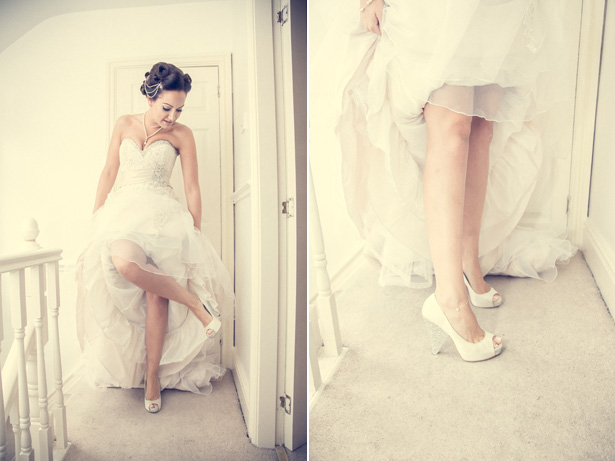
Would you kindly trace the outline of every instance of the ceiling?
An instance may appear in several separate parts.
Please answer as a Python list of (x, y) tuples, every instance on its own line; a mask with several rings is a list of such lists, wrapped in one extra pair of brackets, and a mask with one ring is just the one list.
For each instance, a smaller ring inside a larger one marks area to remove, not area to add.
[(100, 0), (0, 0), (0, 54), (20, 37), (42, 22), (51, 17), (68, 13), (107, 9), (143, 7), (168, 5), (184, 3), (194, 3), (206, 0)]

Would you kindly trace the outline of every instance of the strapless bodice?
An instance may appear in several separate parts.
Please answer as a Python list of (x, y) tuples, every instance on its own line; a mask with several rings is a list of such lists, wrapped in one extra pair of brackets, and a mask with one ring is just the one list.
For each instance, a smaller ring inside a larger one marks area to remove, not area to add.
[(119, 152), (120, 160), (120, 165), (118, 173), (118, 187), (133, 186), (140, 186), (170, 188), (169, 182), (177, 156), (178, 156), (176, 148), (168, 141), (164, 140), (158, 140), (152, 143), (142, 150), (139, 147), (131, 138), (125, 138), (121, 143)]

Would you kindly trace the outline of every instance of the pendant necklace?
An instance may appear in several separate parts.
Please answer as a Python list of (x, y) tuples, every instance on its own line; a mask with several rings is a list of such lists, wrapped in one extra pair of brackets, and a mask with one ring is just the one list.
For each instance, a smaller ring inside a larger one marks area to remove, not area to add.
[(155, 132), (148, 136), (147, 133), (147, 131), (145, 125), (145, 117), (146, 113), (144, 113), (143, 122), (143, 126), (146, 138), (145, 139), (142, 149), (144, 149), (147, 143), (148, 139), (152, 137), (158, 133), (163, 127), (158, 128)]

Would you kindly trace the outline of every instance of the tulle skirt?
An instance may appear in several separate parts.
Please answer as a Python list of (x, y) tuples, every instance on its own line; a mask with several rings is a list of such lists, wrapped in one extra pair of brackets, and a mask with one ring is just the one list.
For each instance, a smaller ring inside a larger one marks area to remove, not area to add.
[[(355, 8), (347, 12), (356, 19), (344, 53), (341, 75), (341, 109), (336, 124), (341, 147), (344, 190), (350, 215), (367, 241), (368, 252), (382, 263), (380, 283), (422, 287), (431, 286), (433, 273), (425, 225), (422, 194), (427, 130), (422, 110), (428, 102), (459, 113), (494, 121), (487, 192), (480, 236), (480, 261), (483, 272), (554, 280), (557, 262), (567, 260), (577, 251), (569, 242), (558, 237), (561, 232), (550, 220), (545, 185), (554, 183), (551, 159), (563, 156), (558, 143), (563, 129), (548, 118), (554, 116), (549, 110), (557, 103), (571, 96), (570, 54), (562, 14), (563, 2), (552, 0), (499, 0), (435, 1), (387, 0), (381, 25), (382, 37), (363, 30)], [(534, 213), (529, 220), (528, 204), (544, 200), (543, 215)]]
[[(113, 262), (112, 257), (136, 263), (145, 270), (171, 277), (182, 286), (192, 291), (198, 290), (208, 298), (208, 302), (219, 310), (223, 317), (233, 312), (234, 298), (229, 275), (209, 241), (193, 224), (192, 217), (185, 207), (178, 202), (169, 187), (125, 186), (109, 195), (105, 204), (98, 210), (93, 219), (91, 242), (79, 259), (77, 269), (78, 294), (77, 311), (78, 334), (83, 351), (83, 370), (87, 380), (97, 386), (133, 388), (142, 387), (146, 368), (145, 325), (147, 306), (144, 291), (122, 277)], [(172, 388), (207, 394), (211, 391), (210, 380), (222, 377), (225, 371), (220, 365), (220, 334), (209, 339), (202, 324), (186, 306), (170, 300), (168, 306), (168, 322), (159, 370), (161, 388)]]

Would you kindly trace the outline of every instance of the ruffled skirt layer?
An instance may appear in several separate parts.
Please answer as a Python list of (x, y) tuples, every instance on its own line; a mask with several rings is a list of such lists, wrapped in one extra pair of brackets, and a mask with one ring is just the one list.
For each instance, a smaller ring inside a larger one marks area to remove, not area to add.
[(350, 214), (368, 244), (368, 252), (382, 263), (380, 283), (422, 287), (431, 285), (433, 272), (425, 227), (422, 192), (427, 130), (422, 110), (428, 102), (470, 116), (478, 116), (495, 122), (490, 154), (489, 178), (480, 239), (480, 261), (483, 272), (534, 277), (552, 281), (556, 274), (555, 262), (568, 260), (576, 251), (570, 243), (557, 237), (561, 230), (553, 223), (549, 203), (555, 164), (566, 154), (561, 152), (562, 128), (549, 108), (572, 95), (567, 44), (561, 14), (564, 5), (556, 0), (424, 1), (387, 1), (381, 26), (382, 37), (366, 32), (360, 24), (350, 33), (342, 74), (342, 106), (337, 128), (342, 150), (344, 189)]
[[(146, 365), (145, 322), (147, 307), (144, 291), (121, 277), (113, 262), (113, 258), (135, 263), (147, 271), (171, 277), (184, 288), (206, 294), (206, 300), (220, 311), (223, 317), (233, 311), (234, 298), (229, 275), (209, 241), (193, 224), (192, 216), (176, 199), (169, 189), (126, 186), (110, 194), (105, 204), (95, 215), (91, 242), (79, 259), (77, 273), (79, 293), (77, 307), (78, 333), (83, 351), (84, 372), (89, 382), (97, 386), (130, 388), (143, 386)], [(211, 393), (210, 380), (222, 377), (225, 371), (220, 365), (220, 335), (209, 339), (202, 324), (186, 306), (170, 300), (168, 306), (168, 323), (159, 370), (161, 388), (172, 388), (201, 393)]]

